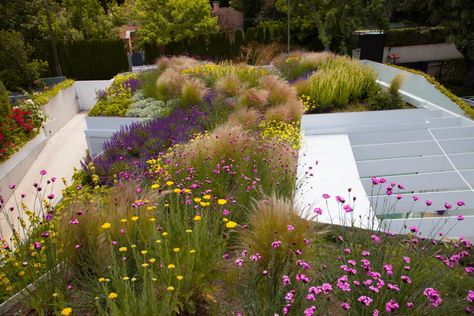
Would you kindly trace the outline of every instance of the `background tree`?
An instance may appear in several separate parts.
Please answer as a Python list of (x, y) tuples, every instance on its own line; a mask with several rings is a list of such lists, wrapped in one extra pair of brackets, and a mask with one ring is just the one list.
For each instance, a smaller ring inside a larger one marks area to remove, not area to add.
[(176, 0), (172, 1), (162, 0), (136, 0), (136, 9), (137, 19), (140, 25), (139, 34), (141, 35), (144, 42), (160, 45), (165, 45), (172, 42), (207, 34), (218, 31), (218, 22), (216, 17), (211, 17), (211, 8), (208, 0)]
[[(384, 0), (299, 0), (297, 1), (290, 1), (290, 11), (292, 19), (292, 28), (298, 32), (300, 37), (303, 38), (312, 32), (316, 32), (325, 49), (347, 54), (353, 32), (362, 27), (375, 27), (381, 29), (388, 27), (388, 20), (384, 14)], [(284, 13), (288, 13), (287, 0), (276, 0), (276, 5), (277, 9)]]

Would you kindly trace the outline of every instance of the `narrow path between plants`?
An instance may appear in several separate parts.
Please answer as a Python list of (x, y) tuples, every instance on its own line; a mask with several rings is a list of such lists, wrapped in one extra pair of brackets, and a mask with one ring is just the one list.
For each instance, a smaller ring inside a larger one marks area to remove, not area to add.
[[(20, 183), (16, 183), (17, 188), (15, 194), (6, 203), (7, 209), (16, 205), (15, 198), (20, 204), (20, 196), (22, 193), (27, 194), (23, 200), (28, 207), (32, 208), (35, 201), (36, 190), (33, 186), (34, 182), (39, 182), (41, 178), (40, 171), (45, 169), (47, 173), (43, 178), (43, 182), (53, 177), (57, 178), (51, 193), (55, 195), (53, 202), (61, 198), (61, 193), (65, 186), (61, 180), (64, 177), (69, 183), (74, 172), (73, 167), (80, 167), (80, 161), (84, 156), (87, 145), (84, 132), (86, 126), (85, 119), (87, 112), (81, 112), (76, 115), (53, 136), (49, 140), (38, 157), (30, 167), (24, 178)], [(4, 216), (1, 213), (0, 218), (1, 229), (0, 233), (7, 240), (11, 237), (12, 233)], [(10, 217), (16, 224), (18, 215), (16, 206), (14, 211), (10, 213)], [(48, 186), (48, 194), (50, 194)]]

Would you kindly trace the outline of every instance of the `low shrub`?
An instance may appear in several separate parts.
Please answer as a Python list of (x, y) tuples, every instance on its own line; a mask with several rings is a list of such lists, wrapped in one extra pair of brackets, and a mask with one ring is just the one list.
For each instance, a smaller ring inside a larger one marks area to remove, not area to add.
[(181, 94), (183, 87), (186, 82), (186, 78), (179, 72), (171, 68), (168, 68), (162, 72), (159, 76), (156, 82), (156, 93), (157, 99), (165, 101), (175, 98), (179, 98)]
[(369, 110), (387, 110), (398, 109), (403, 108), (404, 102), (398, 92), (399, 89), (403, 83), (404, 79), (402, 75), (398, 75), (393, 78), (389, 87), (387, 91), (379, 86), (374, 86), (374, 88), (370, 91), (366, 100), (367, 104)]
[(75, 81), (71, 79), (67, 79), (49, 88), (37, 93), (34, 93), (30, 96), (33, 101), (40, 106), (45, 105), (62, 90), (67, 88), (73, 85)]
[(141, 92), (136, 92), (132, 98), (132, 102), (124, 116), (132, 117), (151, 118), (158, 118), (168, 116), (179, 104), (179, 100), (175, 99), (170, 100), (166, 102), (152, 98), (145, 98)]

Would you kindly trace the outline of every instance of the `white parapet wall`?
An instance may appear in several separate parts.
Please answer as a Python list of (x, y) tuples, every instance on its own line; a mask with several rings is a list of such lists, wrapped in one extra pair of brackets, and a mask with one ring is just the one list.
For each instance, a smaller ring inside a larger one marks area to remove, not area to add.
[(127, 126), (133, 123), (138, 122), (146, 120), (142, 118), (122, 117), (86, 117), (86, 126), (85, 134), (89, 151), (89, 153), (93, 156), (100, 154), (103, 150), (103, 145), (105, 141), (109, 140), (114, 133), (118, 131), (123, 127)]
[(397, 60), (398, 63), (407, 63), (425, 61), (431, 61), (444, 60), (459, 59), (464, 57), (458, 50), (455, 44), (449, 43), (440, 43), (438, 44), (417, 45), (409, 46), (387, 47), (384, 48), (383, 62), (387, 62), (389, 54), (394, 54), (400, 56)]
[(109, 87), (113, 83), (113, 79), (109, 80), (104, 80), (82, 81), (76, 81), (74, 86), (77, 94), (79, 105), (81, 110), (86, 111), (90, 110), (96, 102), (96, 92), (99, 90), (104, 90)]
[(58, 94), (48, 101), (49, 102), (42, 107), (43, 112), (49, 117), (44, 127), (45, 132), (48, 136), (52, 136), (58, 131), (73, 117), (80, 111), (80, 109), (76, 92), (74, 85), (69, 87), (58, 92)]

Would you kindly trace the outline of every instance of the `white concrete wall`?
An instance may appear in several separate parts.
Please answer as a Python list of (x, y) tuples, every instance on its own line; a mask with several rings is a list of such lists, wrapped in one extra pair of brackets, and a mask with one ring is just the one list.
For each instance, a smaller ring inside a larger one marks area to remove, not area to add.
[(100, 89), (105, 89), (111, 85), (113, 81), (113, 79), (109, 80), (105, 80), (85, 81), (76, 81), (74, 87), (75, 85), (76, 92), (78, 96), (79, 105), (81, 110), (89, 110), (95, 105), (96, 101), (96, 91)]
[(28, 171), (31, 165), (40, 153), (47, 142), (47, 138), (43, 132), (36, 136), (36, 137), (28, 142), (17, 152), (11, 156), (8, 160), (0, 164), (0, 194), (6, 202), (12, 194), (12, 192), (8, 187), (9, 184), (13, 184), (17, 185)]
[(74, 85), (67, 88), (62, 90), (46, 104), (42, 108), (43, 112), (48, 116), (48, 120), (45, 125), (44, 129), (48, 136), (52, 136), (68, 122), (72, 117), (78, 113), (80, 109)]
[(120, 117), (86, 117), (86, 123), (87, 127), (85, 132), (89, 153), (93, 156), (100, 154), (103, 150), (103, 145), (105, 141), (109, 140), (114, 133), (120, 130), (122, 126), (126, 126), (136, 122), (147, 120), (142, 118)]
[(424, 61), (435, 61), (442, 60), (459, 59), (464, 57), (456, 48), (455, 44), (449, 43), (439, 43), (441, 44), (417, 45), (411, 46), (389, 47), (384, 47), (384, 52), (383, 59), (384, 63), (387, 62), (389, 54), (395, 54), (401, 57), (397, 58), (397, 63), (406, 63)]

